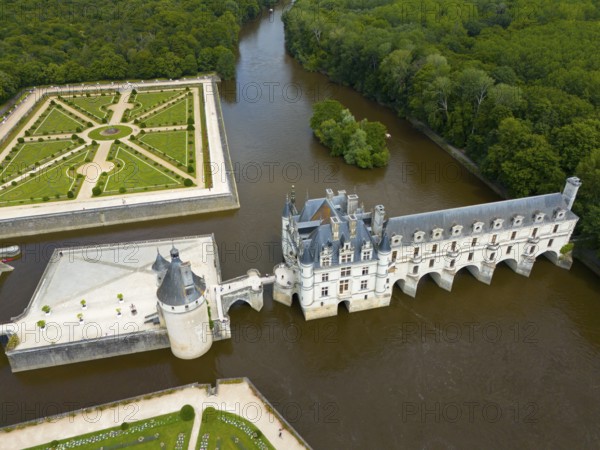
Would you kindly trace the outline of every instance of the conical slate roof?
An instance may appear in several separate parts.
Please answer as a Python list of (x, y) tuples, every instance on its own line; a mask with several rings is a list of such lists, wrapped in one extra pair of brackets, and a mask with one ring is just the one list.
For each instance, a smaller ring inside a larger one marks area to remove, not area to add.
[(170, 253), (172, 258), (171, 263), (168, 263), (168, 267), (163, 281), (157, 292), (158, 299), (163, 303), (170, 306), (181, 306), (192, 303), (199, 299), (203, 294), (206, 288), (204, 280), (192, 272), (190, 263), (181, 261), (178, 251), (174, 246)]
[(166, 271), (169, 267), (170, 265), (168, 261), (161, 255), (158, 249), (157, 250), (157, 256), (155, 261), (152, 266), (152, 270), (156, 272), (162, 272)]
[(383, 236), (379, 246), (379, 251), (382, 252), (389, 252), (391, 251), (390, 240), (388, 234), (384, 231)]

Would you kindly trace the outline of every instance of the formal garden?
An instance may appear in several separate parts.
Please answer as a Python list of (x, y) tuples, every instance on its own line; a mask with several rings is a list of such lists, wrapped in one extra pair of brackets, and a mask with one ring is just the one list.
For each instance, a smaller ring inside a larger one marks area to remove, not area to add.
[(62, 450), (75, 448), (83, 450), (96, 450), (101, 448), (106, 450), (133, 447), (139, 450), (160, 450), (164, 449), (175, 450), (188, 450), (195, 414), (193, 407), (184, 404), (180, 411), (134, 422), (124, 422), (117, 426), (111, 428), (66, 439), (53, 441), (43, 445), (32, 447), (28, 450)]
[[(202, 172), (197, 170), (198, 150), (206, 168), (210, 165), (202, 85), (189, 87), (141, 89), (122, 93), (112, 89), (45, 96), (21, 122), (18, 129), (0, 145), (0, 207), (59, 201), (78, 200), (180, 188), (211, 187), (210, 180), (197, 181)], [(202, 113), (196, 118), (198, 109)]]
[(275, 448), (256, 426), (249, 421), (238, 415), (208, 407), (203, 411), (201, 426), (196, 448), (198, 450), (211, 450), (215, 449), (228, 450), (249, 449), (270, 450)]

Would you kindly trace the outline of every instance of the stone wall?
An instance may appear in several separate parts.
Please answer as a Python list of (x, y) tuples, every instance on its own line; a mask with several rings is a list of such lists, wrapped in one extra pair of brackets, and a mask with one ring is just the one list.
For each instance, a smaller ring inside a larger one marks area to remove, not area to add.
[(72, 230), (137, 222), (226, 210), (239, 208), (238, 197), (234, 194), (216, 195), (187, 199), (180, 199), (135, 205), (125, 205), (93, 210), (85, 210), (70, 212), (18, 218), (7, 218), (0, 220), (0, 239), (4, 239)]
[(166, 330), (138, 332), (119, 336), (112, 336), (89, 340), (60, 344), (56, 344), (24, 350), (17, 349), (6, 353), (12, 372), (17, 372), (74, 363), (94, 360), (123, 355), (166, 348), (170, 347), (169, 339)]

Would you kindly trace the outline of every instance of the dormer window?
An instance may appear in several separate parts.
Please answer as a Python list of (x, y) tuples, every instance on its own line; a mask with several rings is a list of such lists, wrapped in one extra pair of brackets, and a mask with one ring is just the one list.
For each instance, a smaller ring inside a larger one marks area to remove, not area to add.
[(329, 256), (325, 257), (322, 257), (321, 260), (321, 266), (323, 267), (327, 267), (331, 266), (331, 257), (327, 257)]
[(452, 236), (459, 236), (462, 232), (463, 226), (461, 225), (454, 225), (451, 229)]
[(425, 236), (425, 232), (421, 231), (416, 231), (413, 236), (414, 243), (415, 242), (422, 242)]
[(351, 249), (351, 245), (350, 242), (345, 242), (343, 247), (344, 251), (345, 249), (346, 251)]
[(393, 246), (395, 246), (400, 245), (402, 240), (402, 236), (400, 235), (392, 235), (392, 237), (391, 242)]
[(492, 228), (495, 230), (497, 230), (501, 228), (503, 224), (504, 220), (500, 218), (495, 218), (492, 222)]
[(362, 260), (371, 260), (372, 252), (371, 250), (363, 250), (362, 253)]
[(443, 229), (441, 228), (436, 228), (432, 230), (432, 239), (439, 239), (442, 237), (443, 233)]
[(544, 220), (545, 214), (541, 212), (537, 212), (533, 215), (534, 223), (540, 223)]
[(478, 221), (473, 224), (473, 232), (475, 233), (479, 233), (482, 231), (484, 223), (479, 221)]
[(557, 209), (555, 212), (555, 219), (557, 220), (561, 220), (565, 218), (566, 212), (564, 209)]
[(515, 227), (521, 226), (523, 222), (524, 218), (524, 217), (520, 215), (517, 215), (512, 218), (512, 225)]

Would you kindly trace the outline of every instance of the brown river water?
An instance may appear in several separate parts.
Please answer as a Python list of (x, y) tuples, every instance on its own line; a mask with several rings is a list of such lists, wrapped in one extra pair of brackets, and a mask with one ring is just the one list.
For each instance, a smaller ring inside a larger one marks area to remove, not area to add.
[[(213, 383), (217, 378), (247, 376), (314, 448), (586, 448), (597, 447), (600, 435), (600, 281), (578, 261), (566, 272), (543, 258), (536, 263), (529, 279), (520, 276), (501, 263), (490, 286), (479, 283), (468, 272), (457, 276), (451, 293), (438, 288), (430, 278), (421, 281), (415, 300), (396, 289), (390, 307), (350, 315), (341, 306), (337, 317), (305, 323), (298, 305), (291, 308), (273, 302), (268, 287), (260, 314), (241, 304), (231, 309), (233, 339), (215, 343), (209, 353), (196, 361), (177, 360), (169, 349), (12, 375), (3, 352), (0, 356), (0, 426), (194, 382)], [(55, 247), (215, 233), (224, 279), (240, 275), (252, 267), (269, 274), (280, 259), (280, 215), (285, 194), (294, 183), (300, 205), (307, 194), (323, 197), (325, 188), (355, 190), (368, 208), (383, 203), (391, 216), (498, 200), (497, 196), (429, 140), (391, 112), (351, 90), (330, 84), (325, 76), (307, 72), (285, 52), (280, 8), (243, 28), (236, 81), (220, 86), (224, 115), (242, 207), (237, 211), (17, 240), (23, 247), (23, 257), (14, 263), (16, 270), (0, 279), (0, 323), (24, 310)], [(392, 157), (388, 168), (365, 171), (344, 164), (316, 142), (308, 125), (312, 103), (330, 96), (343, 102), (358, 117), (381, 121), (389, 128)]]

